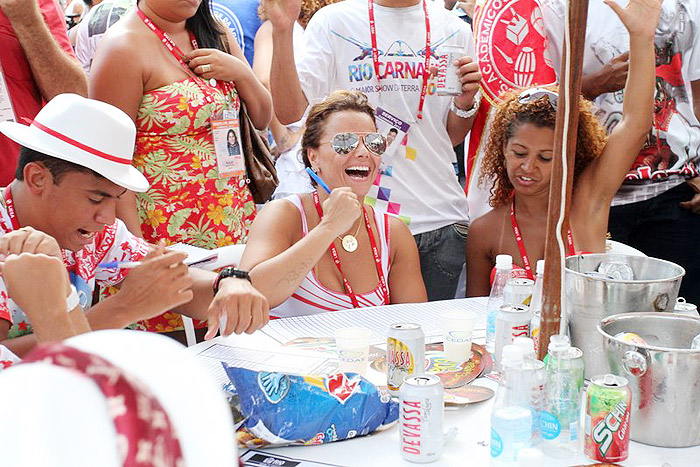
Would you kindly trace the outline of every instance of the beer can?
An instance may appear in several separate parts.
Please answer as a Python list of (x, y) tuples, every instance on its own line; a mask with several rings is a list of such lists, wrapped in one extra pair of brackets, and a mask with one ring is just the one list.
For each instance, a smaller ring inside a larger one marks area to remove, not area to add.
[(437, 95), (442, 96), (459, 96), (462, 92), (462, 84), (457, 74), (457, 67), (452, 63), (456, 60), (467, 54), (463, 46), (451, 45), (442, 45), (441, 50), (442, 54), (438, 57), (437, 91)]
[(527, 306), (523, 305), (502, 305), (499, 310), (496, 320), (495, 353), (495, 364), (496, 368), (500, 368), (500, 362), (503, 346), (512, 344), (515, 337), (528, 337), (529, 333), (530, 319), (529, 310)]
[(531, 301), (534, 290), (534, 281), (526, 278), (515, 278), (506, 284), (504, 291), (504, 303), (511, 305), (524, 305), (529, 306)]
[(443, 387), (439, 377), (425, 374), (417, 376), (407, 376), (399, 392), (400, 404), (399, 408), (400, 438), (400, 451), (403, 458), (409, 462), (426, 463), (436, 461), (441, 457), (444, 442), (443, 419)]
[(407, 376), (423, 374), (425, 369), (425, 341), (424, 334), (420, 325), (413, 323), (397, 323), (390, 326), (387, 342), (386, 358), (387, 368), (387, 385), (389, 390), (392, 394), (396, 394)]
[(689, 303), (682, 297), (678, 297), (673, 312), (676, 313), (688, 316), (699, 317), (697, 305)]
[(604, 462), (619, 462), (628, 458), (629, 450), (631, 402), (632, 394), (626, 379), (622, 377), (609, 374), (594, 377), (586, 392), (587, 400), (584, 449), (586, 456), (593, 460)]

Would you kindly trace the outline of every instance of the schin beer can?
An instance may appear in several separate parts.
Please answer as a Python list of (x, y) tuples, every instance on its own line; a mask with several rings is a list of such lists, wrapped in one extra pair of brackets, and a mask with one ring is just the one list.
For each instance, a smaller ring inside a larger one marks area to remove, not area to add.
[(503, 346), (512, 344), (515, 337), (528, 337), (530, 323), (529, 308), (524, 305), (502, 305), (499, 309), (496, 319), (495, 354), (495, 364), (496, 368), (500, 368), (500, 362)]
[(399, 391), (400, 405), (400, 448), (402, 457), (410, 462), (425, 463), (436, 461), (441, 456), (444, 442), (443, 421), (443, 388), (439, 376), (427, 375), (407, 376)]
[(461, 46), (451, 45), (444, 45), (440, 47), (442, 53), (438, 58), (437, 91), (437, 95), (442, 96), (456, 96), (462, 94), (462, 84), (457, 74), (457, 68), (453, 62), (465, 55), (465, 48)]
[(627, 459), (629, 452), (631, 401), (632, 393), (625, 378), (609, 374), (593, 377), (586, 392), (587, 404), (585, 423), (585, 441), (584, 449), (586, 456), (591, 459), (603, 462), (618, 462)]
[(390, 326), (387, 342), (386, 360), (387, 364), (387, 384), (388, 388), (392, 394), (396, 394), (407, 376), (423, 374), (425, 369), (425, 341), (424, 334), (419, 324), (411, 323), (397, 323)]
[(504, 303), (511, 305), (525, 305), (529, 306), (531, 301), (534, 290), (534, 281), (526, 278), (516, 278), (507, 283), (504, 290)]

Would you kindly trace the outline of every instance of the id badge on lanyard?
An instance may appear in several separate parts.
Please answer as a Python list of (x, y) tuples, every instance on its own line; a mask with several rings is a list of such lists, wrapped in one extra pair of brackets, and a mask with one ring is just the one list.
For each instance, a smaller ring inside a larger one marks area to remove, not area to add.
[(9, 90), (5, 79), (3, 70), (0, 64), (0, 122), (9, 121), (16, 122), (16, 117), (14, 112), (9, 94)]
[(239, 108), (230, 104), (229, 96), (227, 93), (227, 106), (220, 114), (211, 116), (211, 126), (212, 132), (218, 171), (221, 176), (228, 177), (244, 174), (246, 169), (241, 139), (239, 112)]

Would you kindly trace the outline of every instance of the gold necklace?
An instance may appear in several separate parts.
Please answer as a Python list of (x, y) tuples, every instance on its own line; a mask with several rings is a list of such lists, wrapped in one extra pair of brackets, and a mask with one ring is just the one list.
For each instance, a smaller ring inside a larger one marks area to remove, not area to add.
[[(351, 253), (357, 250), (358, 244), (357, 236), (359, 232), (360, 228), (362, 224), (362, 216), (361, 216), (358, 223), (358, 226), (354, 235), (348, 234), (342, 237), (338, 236), (337, 238), (341, 241), (342, 248), (347, 252)], [(363, 209), (363, 215), (364, 213), (364, 207)]]

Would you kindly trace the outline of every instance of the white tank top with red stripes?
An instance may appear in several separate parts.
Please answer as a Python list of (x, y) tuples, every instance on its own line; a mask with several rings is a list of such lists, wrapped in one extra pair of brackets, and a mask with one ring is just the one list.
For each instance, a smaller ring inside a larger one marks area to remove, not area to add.
[[(320, 283), (313, 268), (302, 281), (298, 288), (289, 299), (270, 311), (270, 315), (278, 318), (315, 314), (330, 311), (352, 309), (353, 305), (349, 295), (329, 289)], [(373, 210), (379, 238), (381, 265), (384, 277), (388, 278), (390, 268), (389, 253), (389, 243), (390, 239), (389, 228), (390, 223), (388, 215)], [(389, 304), (377, 283), (377, 288), (367, 293), (355, 295), (362, 308)], [(295, 205), (300, 213), (302, 225), (302, 237), (308, 233), (308, 226), (301, 198), (296, 194), (283, 199)]]

